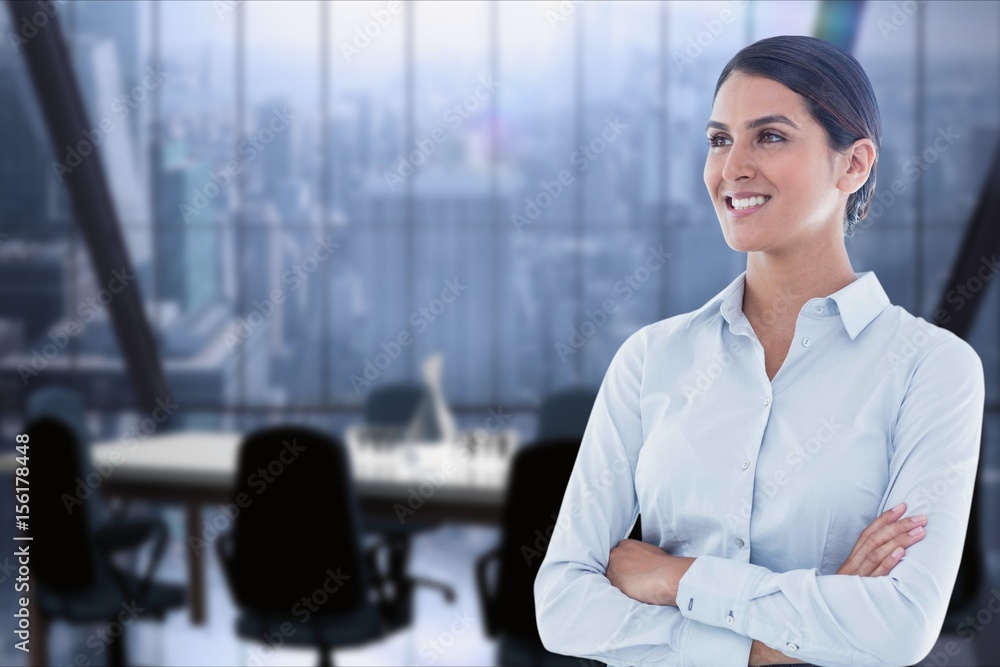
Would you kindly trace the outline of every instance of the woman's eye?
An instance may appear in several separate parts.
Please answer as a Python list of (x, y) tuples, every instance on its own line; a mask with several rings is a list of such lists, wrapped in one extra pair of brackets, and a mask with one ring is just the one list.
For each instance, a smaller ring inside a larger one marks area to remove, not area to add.
[[(763, 143), (777, 143), (784, 140), (781, 136), (769, 131), (764, 131), (759, 136)], [(722, 135), (715, 135), (710, 137), (707, 142), (710, 147), (720, 147), (725, 144), (721, 143), (722, 142), (728, 140)]]

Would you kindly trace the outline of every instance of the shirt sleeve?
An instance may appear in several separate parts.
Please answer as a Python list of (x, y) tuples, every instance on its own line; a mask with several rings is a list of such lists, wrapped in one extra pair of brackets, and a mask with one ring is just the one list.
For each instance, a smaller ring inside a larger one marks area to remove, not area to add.
[(752, 640), (733, 631), (683, 617), (676, 606), (649, 605), (633, 600), (612, 585), (605, 575), (611, 549), (628, 536), (639, 512), (633, 472), (642, 440), (640, 393), (645, 345), (644, 328), (627, 339), (613, 359), (598, 392), (545, 555), (534, 582), (537, 627), (544, 647), (551, 652), (596, 660), (612, 665), (722, 666), (745, 667), (748, 663)]
[(908, 548), (903, 558), (887, 576), (819, 575), (816, 568), (774, 573), (761, 566), (713, 556), (698, 557), (679, 582), (677, 600), (681, 613), (687, 618), (734, 631), (757, 640), (795, 659), (822, 664), (855, 665), (909, 665), (919, 663), (930, 653), (940, 633), (961, 562), (978, 466), (985, 397), (983, 366), (973, 347), (956, 337), (930, 350), (913, 371), (892, 432), (889, 485), (879, 513), (902, 502), (907, 502), (907, 516), (922, 513), (927, 516), (925, 537)]

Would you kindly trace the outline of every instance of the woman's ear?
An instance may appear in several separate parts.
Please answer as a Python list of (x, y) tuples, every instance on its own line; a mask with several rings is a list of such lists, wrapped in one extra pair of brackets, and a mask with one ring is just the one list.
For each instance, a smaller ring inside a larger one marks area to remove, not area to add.
[(844, 159), (841, 163), (843, 171), (837, 185), (838, 189), (848, 194), (852, 194), (862, 187), (867, 181), (877, 159), (877, 152), (873, 143), (870, 139), (864, 138), (856, 141), (841, 154)]

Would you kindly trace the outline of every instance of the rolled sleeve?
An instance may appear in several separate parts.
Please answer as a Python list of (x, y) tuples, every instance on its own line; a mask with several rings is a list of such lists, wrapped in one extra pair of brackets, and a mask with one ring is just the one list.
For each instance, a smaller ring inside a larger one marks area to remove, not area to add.
[(978, 464), (985, 396), (982, 362), (968, 343), (954, 337), (929, 351), (913, 370), (891, 437), (890, 482), (879, 512), (906, 501), (909, 514), (927, 514), (926, 537), (909, 547), (903, 558), (887, 576), (819, 575), (816, 568), (776, 573), (758, 565), (711, 556), (698, 557), (679, 582), (677, 601), (683, 617), (730, 630), (763, 643), (795, 659), (821, 664), (898, 665), (919, 663), (930, 653), (939, 635), (958, 573), (968, 526)]

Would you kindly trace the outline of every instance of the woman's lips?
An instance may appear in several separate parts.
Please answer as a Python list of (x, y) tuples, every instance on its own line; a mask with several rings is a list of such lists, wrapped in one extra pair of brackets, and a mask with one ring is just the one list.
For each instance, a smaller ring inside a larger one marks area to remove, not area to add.
[(732, 199), (729, 197), (725, 197), (726, 206), (730, 215), (734, 217), (746, 217), (755, 213), (768, 204), (771, 200), (771, 198), (766, 199), (764, 203), (749, 208), (736, 210), (732, 205)]

